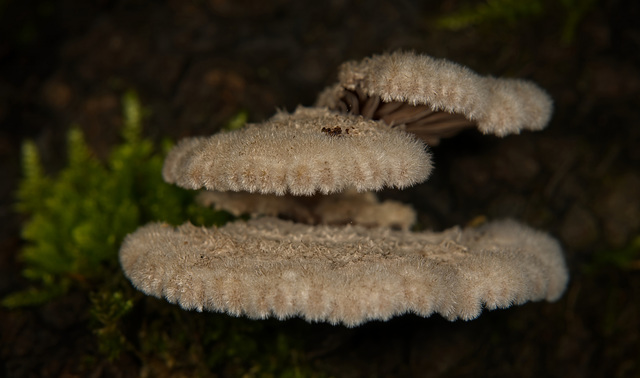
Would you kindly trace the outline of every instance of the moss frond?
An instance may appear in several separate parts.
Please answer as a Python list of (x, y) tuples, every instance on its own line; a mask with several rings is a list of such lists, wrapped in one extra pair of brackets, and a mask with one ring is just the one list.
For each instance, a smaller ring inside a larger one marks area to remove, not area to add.
[(522, 19), (536, 16), (541, 14), (544, 8), (542, 0), (529, 0), (525, 1), (517, 0), (488, 0), (473, 7), (466, 6), (453, 13), (439, 18), (437, 22), (438, 27), (451, 30), (458, 30), (473, 26), (498, 22), (503, 22), (509, 24), (513, 24)]
[(25, 213), (34, 213), (43, 206), (43, 199), (47, 191), (48, 186), (50, 185), (49, 180), (45, 177), (41, 161), (40, 155), (36, 146), (31, 140), (23, 143), (21, 152), (22, 156), (22, 166), (23, 178), (20, 183), (17, 195), (18, 200), (17, 207), (18, 211)]
[(239, 129), (245, 126), (248, 120), (248, 112), (245, 110), (241, 110), (235, 115), (229, 119), (222, 129), (226, 131), (231, 131)]
[(435, 22), (436, 26), (441, 29), (452, 30), (460, 30), (475, 26), (487, 27), (502, 26), (513, 26), (531, 19), (544, 16), (548, 20), (554, 20), (562, 41), (567, 44), (572, 43), (579, 25), (586, 15), (597, 7), (598, 0), (562, 0), (558, 1), (546, 0), (486, 0), (473, 6), (468, 4), (463, 5), (458, 9), (450, 13), (438, 17)]
[(142, 132), (143, 110), (138, 96), (135, 91), (129, 90), (122, 96), (123, 124), (122, 135), (125, 142), (129, 144), (134, 144), (141, 139)]
[(108, 291), (93, 292), (90, 298), (92, 305), (90, 312), (91, 317), (94, 324), (94, 332), (98, 338), (100, 351), (110, 360), (117, 358), (123, 350), (127, 349), (129, 345), (122, 331), (121, 323), (121, 319), (133, 309), (134, 305), (133, 300), (120, 291), (112, 292)]
[[(33, 142), (25, 142), (22, 148), (23, 177), (18, 190), (18, 208), (27, 218), (22, 230), (25, 245), (20, 254), (24, 267), (22, 274), (33, 282), (29, 288), (6, 296), (0, 304), (11, 309), (42, 304), (73, 290), (87, 293), (90, 300), (88, 315), (100, 354), (108, 360), (114, 360), (124, 352), (134, 353), (147, 367), (159, 365), (155, 361), (161, 361), (161, 369), (191, 369), (200, 375), (211, 375), (212, 371), (226, 370), (233, 376), (313, 376), (303, 363), (301, 338), (282, 334), (278, 327), (268, 328), (261, 323), (214, 314), (192, 314), (170, 305), (145, 311), (159, 311), (163, 314), (143, 318), (139, 330), (132, 331), (127, 325), (133, 312), (147, 308), (138, 304), (143, 300), (148, 304), (154, 300), (134, 291), (121, 273), (118, 262), (118, 250), (124, 237), (141, 225), (153, 221), (181, 224), (187, 221), (200, 225), (221, 225), (232, 218), (229, 214), (195, 205), (195, 193), (163, 182), (161, 173), (164, 157), (172, 145), (166, 141), (159, 150), (149, 140), (142, 137), (143, 110), (135, 92), (127, 92), (123, 97), (123, 112), (122, 143), (114, 147), (107, 161), (99, 161), (87, 145), (79, 127), (69, 130), (67, 143), (68, 163), (59, 173), (49, 176), (45, 174), (37, 148)], [(245, 122), (245, 116), (239, 116), (238, 122)]]
[(23, 177), (18, 190), (18, 210), (29, 217), (22, 228), (22, 236), (26, 242), (20, 256), (24, 266), (23, 275), (37, 284), (20, 295), (30, 298), (19, 302), (14, 295), (8, 302), (13, 307), (22, 304), (36, 304), (63, 293), (74, 285), (90, 285), (112, 275), (118, 270), (117, 251), (124, 237), (142, 224), (152, 221), (163, 221), (174, 224), (181, 224), (191, 219), (192, 223), (201, 224), (223, 223), (230, 217), (226, 214), (192, 206), (194, 193), (177, 188), (162, 181), (161, 171), (164, 155), (157, 152), (152, 142), (142, 138), (142, 109), (136, 93), (130, 90), (123, 97), (123, 113), (122, 144), (115, 147), (106, 163), (98, 160), (86, 143), (82, 131), (75, 126), (68, 132), (67, 145), (68, 164), (55, 176), (47, 177), (44, 173), (37, 148), (33, 142), (27, 141), (22, 148)]
[(592, 261), (583, 268), (586, 273), (595, 273), (600, 271), (604, 268), (610, 268), (612, 267), (624, 271), (640, 271), (640, 235), (634, 237), (628, 245), (620, 249), (611, 251), (612, 250), (603, 251), (596, 253)]

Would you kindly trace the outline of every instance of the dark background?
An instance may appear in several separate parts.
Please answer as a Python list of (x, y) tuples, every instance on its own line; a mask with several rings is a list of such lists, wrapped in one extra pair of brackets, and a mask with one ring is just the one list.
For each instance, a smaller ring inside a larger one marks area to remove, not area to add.
[[(640, 1), (545, 1), (542, 13), (510, 20), (498, 20), (452, 32), (435, 26), (435, 19), (478, 1), (290, 1), (206, 0), (198, 1), (30, 1), (2, 0), (0, 10), (0, 295), (26, 287), (17, 255), (21, 245), (19, 231), (22, 218), (13, 211), (14, 195), (19, 177), (20, 142), (28, 137), (37, 143), (49, 173), (65, 166), (65, 134), (72, 124), (80, 125), (92, 149), (103, 159), (119, 140), (121, 94), (133, 87), (149, 111), (144, 134), (155, 140), (213, 133), (240, 111), (247, 111), (250, 121), (262, 121), (281, 107), (291, 111), (299, 104), (311, 105), (320, 90), (333, 82), (340, 62), (398, 49), (409, 49), (458, 62), (482, 74), (533, 79), (555, 99), (555, 113), (547, 130), (499, 139), (468, 131), (431, 148), (437, 169), (428, 183), (403, 192), (388, 192), (381, 194), (415, 204), (421, 225), (438, 230), (484, 216), (490, 219), (512, 217), (551, 233), (562, 242), (572, 277), (565, 295), (556, 303), (530, 303), (510, 309), (486, 312), (473, 322), (448, 322), (437, 316), (425, 319), (410, 315), (349, 329), (338, 326), (299, 324), (308, 345), (302, 358), (316, 371), (337, 376), (419, 376), (429, 374), (452, 376), (640, 376), (640, 255), (624, 264), (610, 264), (602, 257), (629, 248), (640, 234)], [(74, 293), (44, 306), (12, 311), (0, 309), (1, 362), (6, 376), (175, 376), (175, 366), (165, 361), (150, 367), (145, 359), (126, 355), (110, 362), (99, 356), (84, 314), (87, 301), (81, 293)], [(587, 4), (569, 41), (562, 34), (580, 6)], [(86, 354), (98, 357), (87, 365)], [(179, 373), (189, 377), (188, 368)]]

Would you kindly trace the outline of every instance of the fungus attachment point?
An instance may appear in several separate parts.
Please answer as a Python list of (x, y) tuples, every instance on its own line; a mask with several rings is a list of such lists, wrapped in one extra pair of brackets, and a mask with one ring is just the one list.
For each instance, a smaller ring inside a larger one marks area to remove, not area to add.
[(484, 307), (489, 309), (502, 308), (532, 300), (556, 300), (564, 290), (568, 276), (559, 245), (548, 236), (512, 221), (493, 222), (474, 229), (454, 228), (441, 233), (394, 231), (382, 228), (369, 229), (358, 226), (335, 227), (303, 225), (268, 217), (245, 222), (234, 222), (219, 228), (205, 229), (188, 224), (175, 228), (159, 224), (145, 226), (126, 238), (120, 252), (120, 261), (126, 275), (138, 289), (152, 296), (162, 297), (187, 309), (219, 311), (259, 319), (273, 316), (282, 319), (299, 316), (309, 321), (355, 326), (370, 320), (384, 320), (408, 312), (426, 316), (437, 313), (450, 320), (459, 319), (469, 320), (478, 316)]
[(430, 157), (424, 144), (408, 133), (390, 128), (380, 121), (366, 120), (359, 116), (338, 114), (323, 108), (304, 108), (300, 107), (293, 114), (279, 113), (263, 124), (248, 125), (240, 130), (217, 134), (208, 138), (192, 138), (181, 141), (168, 155), (163, 170), (163, 175), (166, 181), (186, 188), (225, 191), (244, 191), (254, 193), (282, 195), (288, 193), (295, 195), (330, 194), (353, 188), (359, 191), (379, 190), (385, 188), (404, 188), (426, 180), (432, 168)]
[(453, 135), (465, 128), (477, 126), (481, 132), (502, 136), (526, 130), (540, 130), (546, 126), (552, 111), (552, 101), (544, 91), (531, 82), (515, 79), (501, 79), (490, 77), (483, 77), (464, 67), (449, 61), (409, 52), (397, 52), (390, 54), (377, 55), (359, 62), (353, 61), (344, 63), (340, 68), (338, 84), (328, 88), (319, 95), (316, 105), (351, 114), (361, 114), (365, 119), (382, 120), (392, 127), (402, 125), (406, 131), (414, 133), (431, 145), (437, 144), (441, 138)]
[(223, 192), (203, 191), (198, 197), (198, 202), (204, 206), (212, 206), (220, 210), (224, 210), (236, 216), (247, 214), (255, 217), (262, 215), (275, 216), (301, 223), (308, 224), (342, 225), (355, 224), (370, 227), (384, 227), (407, 230), (415, 223), (416, 214), (412, 207), (392, 200), (379, 201), (373, 192), (357, 192), (353, 190), (348, 190), (343, 192), (329, 195), (320, 195), (305, 197), (286, 195), (282, 196), (270, 195), (257, 195), (245, 192)]

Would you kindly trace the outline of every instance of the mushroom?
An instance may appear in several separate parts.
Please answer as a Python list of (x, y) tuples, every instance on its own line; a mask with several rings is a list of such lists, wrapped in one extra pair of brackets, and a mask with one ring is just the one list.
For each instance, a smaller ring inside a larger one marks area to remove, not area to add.
[(351, 61), (344, 63), (339, 69), (339, 83), (324, 90), (317, 99), (316, 106), (361, 115), (366, 119), (383, 120), (393, 127), (399, 126), (421, 137), (430, 145), (437, 145), (440, 138), (452, 135), (463, 129), (475, 126), (483, 133), (503, 136), (526, 130), (539, 130), (545, 127), (552, 113), (552, 100), (541, 88), (526, 80), (483, 77), (467, 68), (452, 62), (410, 52), (395, 52), (390, 54), (377, 55), (359, 62)]
[(213, 207), (219, 210), (224, 210), (236, 216), (247, 214), (255, 217), (264, 215), (283, 218), (306, 224), (324, 224), (328, 225), (357, 224), (369, 227), (386, 227), (407, 230), (413, 225), (416, 219), (416, 213), (412, 207), (393, 200), (386, 200), (381, 203), (373, 192), (358, 192), (352, 189), (343, 192), (328, 195), (304, 196), (285, 195), (281, 196), (271, 194), (259, 195), (246, 192), (234, 192), (204, 191), (198, 195), (197, 200), (200, 205)]
[(478, 316), (484, 307), (490, 309), (503, 308), (533, 300), (556, 300), (563, 292), (569, 277), (558, 243), (550, 237), (513, 221), (492, 222), (480, 227), (462, 230), (457, 227), (439, 233), (398, 231), (382, 228), (371, 229), (359, 226), (309, 226), (264, 216), (245, 222), (233, 222), (219, 228), (202, 228), (187, 224), (176, 228), (163, 224), (150, 224), (127, 236), (120, 250), (120, 260), (125, 273), (137, 288), (147, 294), (176, 303), (185, 309), (218, 311), (260, 319), (272, 316), (282, 319), (298, 316), (313, 322), (321, 321), (352, 326), (371, 320), (387, 320), (393, 316), (411, 312), (425, 317), (437, 312), (449, 320), (460, 319), (469, 320)]
[[(379, 202), (374, 194), (367, 191), (390, 187), (405, 187), (426, 180), (432, 168), (430, 157), (423, 143), (410, 134), (398, 129), (389, 128), (383, 121), (364, 120), (361, 116), (335, 113), (325, 108), (299, 108), (292, 114), (280, 112), (263, 124), (251, 124), (240, 130), (217, 134), (207, 138), (191, 138), (181, 141), (168, 155), (163, 170), (165, 181), (187, 188), (208, 190), (199, 195), (201, 204), (228, 211), (233, 214), (276, 215), (310, 224), (339, 224), (354, 223), (371, 227), (380, 226), (408, 229), (415, 221), (415, 211), (410, 207), (394, 201)], [(313, 195), (319, 192), (327, 195)]]
[(550, 117), (551, 101), (541, 89), (526, 81), (484, 78), (456, 64), (410, 53), (396, 53), (343, 64), (338, 84), (321, 93), (316, 108), (299, 107), (292, 115), (282, 111), (262, 124), (249, 124), (239, 130), (183, 140), (168, 154), (162, 173), (165, 181), (190, 189), (205, 189), (198, 202), (237, 214), (250, 213), (253, 219), (211, 228), (150, 224), (127, 236), (120, 250), (120, 262), (126, 275), (137, 289), (189, 309), (219, 311), (256, 318), (299, 316), (306, 319), (354, 326), (373, 319), (385, 320), (408, 311), (425, 317), (437, 312), (448, 319), (474, 319), (484, 309), (502, 308), (532, 300), (556, 300), (562, 295), (569, 277), (559, 244), (551, 237), (512, 220), (489, 222), (477, 228), (454, 228), (441, 232), (410, 232), (416, 214), (410, 206), (391, 201), (379, 202), (371, 191), (387, 188), (404, 188), (425, 181), (433, 168), (426, 145), (412, 133), (434, 142), (465, 127), (476, 125), (482, 132), (502, 135), (543, 128)]
[(308, 108), (300, 107), (292, 114), (280, 112), (263, 124), (252, 124), (233, 132), (219, 133), (207, 138), (189, 138), (180, 142), (167, 156), (163, 170), (164, 180), (189, 189), (205, 188), (209, 190), (228, 191), (242, 191), (282, 195), (289, 193), (295, 195), (330, 194), (353, 188), (359, 191), (379, 190), (385, 187), (404, 188), (426, 180), (432, 168), (431, 161), (424, 145), (412, 135), (400, 130), (390, 128), (382, 121), (366, 120), (359, 116), (338, 114), (323, 108)]

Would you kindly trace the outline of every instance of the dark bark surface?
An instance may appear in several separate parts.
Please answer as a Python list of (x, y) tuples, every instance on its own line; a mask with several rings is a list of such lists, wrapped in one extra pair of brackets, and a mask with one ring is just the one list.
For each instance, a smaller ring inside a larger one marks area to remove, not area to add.
[[(640, 376), (640, 259), (626, 268), (602, 264), (587, 272), (597, 254), (623, 249), (640, 235), (640, 80), (640, 2), (600, 0), (580, 19), (571, 43), (560, 40), (568, 17), (564, 9), (546, 9), (542, 16), (526, 18), (512, 24), (498, 22), (455, 32), (434, 28), (434, 18), (462, 6), (460, 1), (330, 1), (326, 2), (223, 0), (199, 1), (6, 1), (0, 3), (0, 165), (3, 179), (0, 188), (0, 295), (26, 287), (17, 256), (22, 244), (19, 234), (22, 218), (13, 211), (14, 194), (18, 180), (20, 142), (27, 138), (36, 141), (50, 173), (63, 166), (65, 133), (72, 124), (80, 124), (92, 149), (103, 158), (117, 142), (121, 124), (120, 97), (126, 89), (135, 88), (149, 112), (144, 133), (155, 140), (213, 133), (238, 112), (246, 109), (251, 121), (262, 121), (281, 107), (291, 111), (299, 104), (311, 106), (318, 92), (334, 81), (339, 63), (401, 48), (456, 61), (482, 74), (532, 79), (548, 91), (555, 100), (555, 115), (546, 131), (497, 138), (467, 131), (432, 148), (436, 168), (429, 182), (405, 191), (390, 191), (381, 195), (415, 204), (422, 226), (439, 230), (480, 217), (491, 219), (511, 217), (550, 232), (563, 243), (572, 278), (566, 293), (557, 303), (530, 303), (511, 309), (486, 312), (472, 322), (448, 322), (437, 316), (425, 319), (409, 315), (352, 329), (300, 323), (309, 346), (304, 357), (313, 368), (336, 376), (423, 376), (430, 373), (448, 376)], [(154, 376), (190, 375), (158, 360), (153, 366), (131, 353), (112, 361), (98, 358), (87, 364), (86, 354), (97, 355), (95, 337), (87, 327), (87, 296), (75, 292), (42, 307), (17, 310), (0, 309), (0, 376)]]

